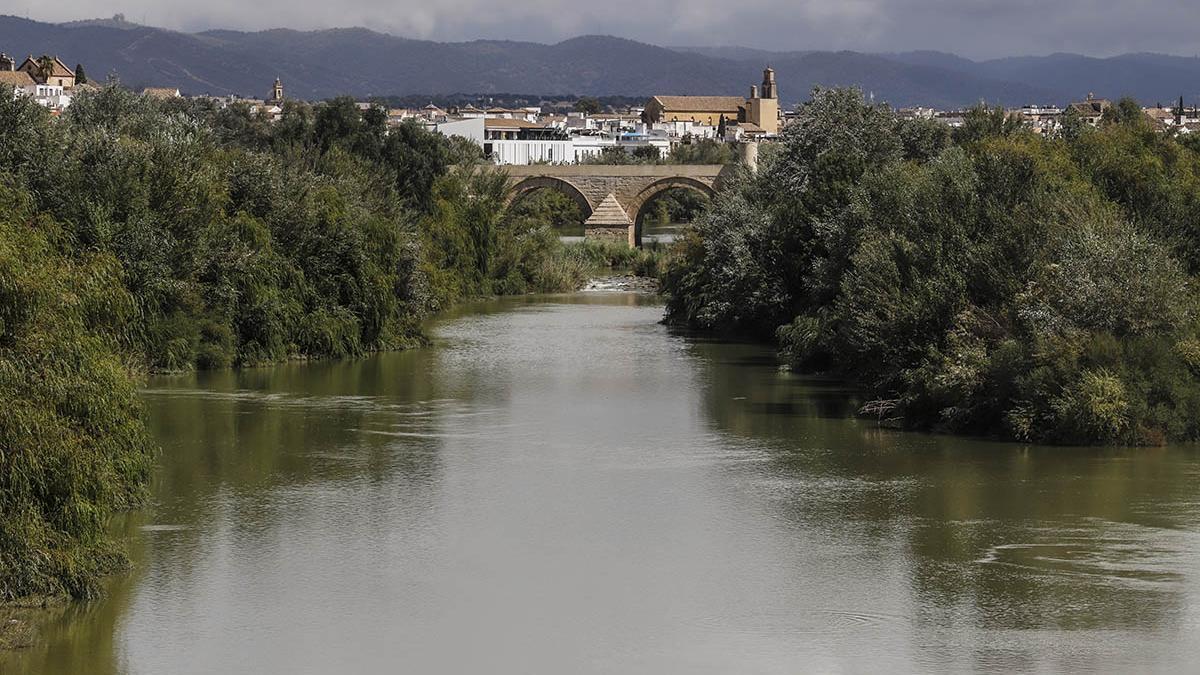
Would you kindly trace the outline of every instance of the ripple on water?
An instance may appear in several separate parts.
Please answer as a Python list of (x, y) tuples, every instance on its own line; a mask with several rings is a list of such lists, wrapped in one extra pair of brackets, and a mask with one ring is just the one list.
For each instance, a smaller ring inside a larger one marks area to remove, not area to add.
[[(142, 389), (141, 394), (149, 397), (186, 398), (260, 403), (274, 407), (321, 410), (358, 410), (383, 413), (398, 418), (412, 418), (418, 421), (425, 418), (442, 420), (492, 415), (495, 410), (471, 405), (457, 399), (445, 398), (408, 402), (394, 402), (380, 397), (357, 395), (328, 395), (320, 396), (283, 393), (272, 393), (250, 390), (223, 391), (175, 389)], [(408, 423), (402, 420), (398, 425)]]
[(695, 623), (703, 630), (722, 633), (729, 632), (759, 635), (829, 635), (881, 629), (908, 622), (908, 616), (855, 609), (841, 609), (821, 608), (810, 610), (800, 610), (793, 612), (767, 612), (748, 615), (724, 615), (699, 618)]
[[(185, 398), (256, 403), (275, 408), (320, 411), (346, 410), (372, 413), (372, 419), (349, 431), (373, 435), (418, 439), (443, 439), (447, 438), (474, 439), (484, 437), (483, 432), (446, 432), (446, 427), (453, 427), (456, 422), (495, 416), (497, 409), (477, 406), (454, 398), (442, 398), (410, 402), (397, 402), (377, 397), (357, 395), (327, 395), (321, 396), (263, 392), (251, 390), (222, 391), (162, 388), (142, 390), (142, 394), (150, 397)], [(309, 456), (339, 461), (352, 461), (354, 456), (341, 453), (334, 454), (319, 452)], [(490, 434), (508, 425), (489, 424)]]
[(1182, 582), (1185, 577), (1181, 567), (1182, 562), (1200, 552), (1198, 538), (1187, 533), (1130, 524), (1107, 523), (1103, 530), (1089, 536), (1079, 534), (1061, 535), (1042, 541), (1008, 542), (992, 546), (975, 562), (986, 565), (1002, 565), (1044, 574), (1067, 576), (1115, 583), (1156, 585)]

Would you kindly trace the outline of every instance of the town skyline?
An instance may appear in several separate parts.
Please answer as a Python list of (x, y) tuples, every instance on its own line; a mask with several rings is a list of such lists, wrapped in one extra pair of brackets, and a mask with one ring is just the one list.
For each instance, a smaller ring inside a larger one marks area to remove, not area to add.
[(1089, 0), (1074, 0), (1033, 8), (1024, 3), (1007, 3), (997, 6), (927, 0), (857, 0), (853, 2), (810, 0), (794, 3), (760, 0), (740, 6), (737, 21), (730, 21), (724, 5), (707, 0), (675, 5), (649, 6), (627, 0), (617, 0), (598, 9), (584, 4), (567, 12), (549, 0), (525, 0), (507, 5), (505, 13), (485, 12), (480, 0), (457, 0), (452, 3), (393, 3), (380, 0), (353, 0), (294, 8), (282, 0), (268, 0), (250, 5), (224, 0), (197, 5), (175, 1), (132, 0), (116, 4), (94, 0), (68, 0), (50, 5), (18, 0), (7, 7), (11, 15), (52, 24), (101, 20), (119, 14), (132, 23), (190, 33), (214, 30), (258, 31), (281, 29), (307, 31), (359, 27), (402, 38), (445, 42), (512, 41), (552, 44), (583, 35), (614, 36), (666, 47), (748, 48), (779, 52), (842, 50), (882, 53), (928, 50), (946, 52), (974, 60), (1069, 53), (1097, 57), (1143, 52), (1188, 56), (1200, 55), (1200, 38), (1186, 28), (1200, 17), (1200, 9), (1159, 0), (1097, 14), (1087, 12)]

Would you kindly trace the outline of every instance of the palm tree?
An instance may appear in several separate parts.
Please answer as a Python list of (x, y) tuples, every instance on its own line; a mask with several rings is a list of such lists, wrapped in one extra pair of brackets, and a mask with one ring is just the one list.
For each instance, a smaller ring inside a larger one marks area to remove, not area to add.
[(43, 84), (48, 82), (50, 77), (54, 74), (55, 59), (48, 55), (43, 55), (36, 60), (38, 74), (38, 78)]

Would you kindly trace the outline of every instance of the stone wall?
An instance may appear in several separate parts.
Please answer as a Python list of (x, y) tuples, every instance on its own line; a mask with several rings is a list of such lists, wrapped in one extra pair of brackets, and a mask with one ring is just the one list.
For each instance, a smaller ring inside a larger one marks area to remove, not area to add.
[(590, 240), (612, 241), (624, 244), (629, 243), (632, 236), (632, 226), (627, 227), (613, 228), (587, 228), (584, 235), (585, 239)]

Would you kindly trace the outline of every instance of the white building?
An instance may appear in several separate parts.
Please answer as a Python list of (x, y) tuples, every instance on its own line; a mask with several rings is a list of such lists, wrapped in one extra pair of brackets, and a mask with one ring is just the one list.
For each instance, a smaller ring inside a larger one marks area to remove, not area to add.
[(53, 110), (65, 110), (71, 103), (72, 96), (66, 92), (64, 87), (58, 85), (44, 84), (36, 84), (33, 96), (38, 103)]
[(600, 156), (604, 153), (616, 148), (631, 154), (639, 148), (651, 147), (657, 151), (659, 157), (665, 158), (670, 152), (671, 144), (670, 139), (664, 136), (653, 136), (630, 134), (615, 136), (604, 134), (578, 135), (572, 137), (574, 149), (574, 162), (580, 163)]
[(55, 84), (39, 84), (24, 71), (0, 71), (0, 85), (12, 86), (14, 97), (25, 96), (31, 98), (39, 104), (52, 110), (59, 111), (65, 110), (71, 103), (72, 97), (63, 86)]
[(570, 138), (563, 140), (488, 140), (483, 145), (484, 154), (497, 165), (524, 165), (542, 163), (573, 163), (575, 159), (574, 141)]
[(671, 120), (654, 123), (648, 129), (653, 132), (665, 133), (668, 137), (677, 139), (686, 137), (711, 139), (717, 137), (717, 127), (698, 123), (692, 120)]
[(485, 119), (481, 117), (469, 117), (462, 119), (441, 121), (436, 126), (436, 131), (446, 136), (459, 136), (473, 141), (482, 147), (485, 137)]
[(511, 118), (489, 118), (474, 117), (438, 122), (434, 130), (446, 136), (457, 136), (470, 140), (480, 146), (482, 154), (497, 165), (525, 165), (539, 163), (577, 163), (600, 155), (614, 147), (632, 153), (638, 148), (653, 147), (663, 158), (670, 152), (671, 142), (665, 133), (616, 135), (599, 133), (566, 135), (555, 127), (546, 127)]

